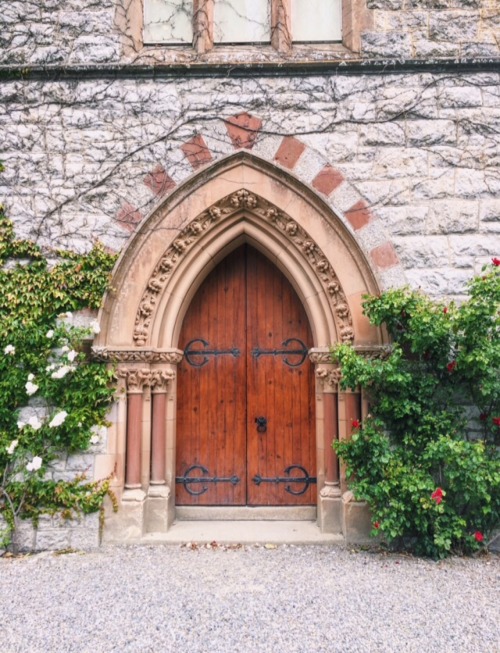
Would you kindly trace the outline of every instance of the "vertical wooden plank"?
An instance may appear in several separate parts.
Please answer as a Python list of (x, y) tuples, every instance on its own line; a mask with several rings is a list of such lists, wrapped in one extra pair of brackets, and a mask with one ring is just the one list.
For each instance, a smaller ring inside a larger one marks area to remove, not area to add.
[[(244, 294), (244, 265), (241, 261), (241, 251), (236, 251), (227, 258), (207, 277), (194, 297), (185, 317), (178, 346), (184, 349), (192, 339), (201, 339), (209, 343), (196, 342), (189, 348), (201, 352), (189, 358), (199, 365), (193, 367), (185, 357), (179, 368), (178, 397), (177, 477), (182, 477), (191, 465), (201, 465), (207, 469), (209, 477), (226, 478), (236, 475), (241, 479), (237, 486), (224, 482), (190, 485), (196, 491), (207, 488), (206, 492), (197, 496), (190, 495), (182, 484), (177, 484), (176, 497), (178, 505), (244, 505), (246, 500), (245, 483), (245, 411), (240, 408), (245, 401), (244, 314), (240, 309)], [(240, 357), (220, 353), (234, 348), (240, 348)], [(203, 350), (219, 354), (203, 354)], [(192, 475), (202, 475), (200, 469)], [(239, 303), (234, 300), (240, 296)]]
[[(257, 487), (251, 480), (255, 474), (268, 478), (284, 477), (286, 468), (292, 465), (300, 465), (306, 468), (311, 477), (316, 475), (314, 423), (312, 409), (313, 378), (310, 364), (307, 358), (300, 367), (292, 367), (285, 364), (285, 358), (294, 364), (300, 360), (299, 356), (282, 354), (272, 355), (272, 350), (296, 349), (296, 342), (286, 346), (282, 343), (290, 338), (299, 338), (308, 347), (312, 346), (312, 338), (304, 308), (291, 285), (281, 272), (259, 252), (249, 255), (249, 265), (252, 271), (248, 278), (248, 329), (251, 334), (251, 347), (268, 351), (257, 359), (249, 357), (248, 408), (249, 414), (260, 412), (269, 418), (267, 435), (261, 437), (259, 456), (254, 458), (254, 448), (249, 434), (249, 505), (290, 505), (315, 504), (316, 487), (312, 486), (302, 495), (294, 495), (286, 492), (286, 483), (263, 483)], [(294, 492), (302, 488), (299, 484), (290, 484)], [(297, 469), (292, 475), (303, 475)]]

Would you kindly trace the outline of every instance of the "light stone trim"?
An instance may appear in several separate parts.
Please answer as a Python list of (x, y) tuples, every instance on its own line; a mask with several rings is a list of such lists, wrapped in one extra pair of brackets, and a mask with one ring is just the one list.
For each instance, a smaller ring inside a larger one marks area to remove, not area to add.
[(137, 347), (145, 346), (150, 336), (151, 326), (154, 323), (159, 299), (170, 277), (181, 260), (192, 248), (194, 244), (216, 224), (244, 209), (251, 211), (278, 230), (300, 253), (301, 257), (307, 260), (315, 275), (322, 285), (331, 307), (336, 326), (342, 342), (351, 342), (354, 338), (353, 321), (346, 297), (339, 280), (327, 258), (319, 246), (297, 222), (270, 202), (242, 188), (214, 204), (190, 222), (168, 248), (154, 269), (148, 281), (137, 311), (133, 339)]
[(110, 349), (106, 347), (98, 346), (92, 347), (92, 356), (94, 360), (102, 362), (133, 363), (137, 362), (146, 363), (166, 363), (176, 365), (180, 363), (183, 357), (183, 351), (176, 349), (168, 349), (164, 350), (156, 349)]

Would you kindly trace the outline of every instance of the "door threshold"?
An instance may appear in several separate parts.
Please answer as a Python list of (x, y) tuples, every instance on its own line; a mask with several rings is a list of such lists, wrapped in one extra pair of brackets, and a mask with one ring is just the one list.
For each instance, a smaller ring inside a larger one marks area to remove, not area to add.
[(254, 507), (246, 506), (176, 506), (176, 521), (283, 521), (315, 521), (317, 517), (317, 506), (260, 506)]
[(283, 544), (292, 545), (323, 545), (330, 544), (343, 545), (345, 541), (342, 534), (322, 533), (315, 521), (265, 521), (252, 520), (248, 521), (175, 521), (166, 533), (149, 533), (143, 536), (140, 543), (151, 545), (156, 544), (160, 545), (173, 544), (177, 545), (196, 544), (217, 544), (264, 545), (268, 544), (277, 545)]

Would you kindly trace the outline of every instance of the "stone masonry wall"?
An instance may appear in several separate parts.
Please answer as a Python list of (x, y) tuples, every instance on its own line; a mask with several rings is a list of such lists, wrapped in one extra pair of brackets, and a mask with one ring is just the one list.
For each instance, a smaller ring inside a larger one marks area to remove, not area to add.
[[(62, 67), (52, 80), (3, 78), (0, 84), (0, 157), (7, 169), (0, 177), (0, 198), (20, 237), (30, 238), (43, 246), (88, 250), (97, 238), (113, 251), (121, 251), (137, 227), (179, 184), (214, 161), (243, 149), (286, 170), (316, 191), (353, 233), (383, 288), (408, 283), (442, 299), (463, 297), (467, 280), (499, 252), (500, 216), (500, 72), (418, 72), (366, 74), (339, 70), (334, 74), (299, 76), (284, 72), (276, 76), (223, 77), (135, 77), (133, 64), (179, 63), (275, 62), (284, 60), (273, 48), (218, 48), (201, 57), (191, 48), (142, 48), (140, 0), (10, 0), (0, 12), (0, 67), (37, 65)], [(362, 14), (361, 57), (371, 59), (499, 58), (500, 20), (497, 0), (344, 0)], [(99, 519), (96, 514), (68, 524), (47, 516), (35, 531), (28, 522), (19, 527), (15, 544), (19, 549), (90, 548), (99, 544)], [(54, 478), (70, 479), (82, 472), (98, 477), (107, 453), (104, 432), (99, 443), (85, 454), (58, 461), (50, 472)], [(321, 52), (310, 46), (296, 48), (286, 57), (292, 61), (354, 60), (361, 56), (337, 45)], [(73, 65), (132, 64), (131, 71), (121, 78), (110, 75), (85, 79), (71, 71)]]
[[(276, 53), (269, 47), (234, 49), (218, 48), (201, 59), (191, 48), (142, 48), (142, 0), (67, 0), (62, 3), (58, 0), (10, 0), (2, 9), (0, 20), (0, 64), (100, 64), (128, 60), (141, 61), (154, 59), (161, 60), (171, 55), (184, 62), (240, 59), (272, 59)], [(497, 0), (343, 0), (354, 13), (363, 13), (362, 19), (353, 24), (368, 25), (361, 39), (361, 56), (391, 58), (492, 57), (500, 54), (500, 14)], [(306, 49), (297, 46), (286, 58), (319, 58), (317, 47)], [(333, 52), (324, 55), (330, 58), (349, 56), (339, 48)]]
[[(0, 177), (0, 194), (20, 236), (32, 238), (42, 244), (86, 250), (97, 237), (111, 249), (121, 250), (137, 224), (170, 191), (195, 171), (240, 147), (293, 171), (300, 180), (317, 188), (316, 175), (329, 165), (345, 183), (320, 189), (332, 207), (354, 233), (367, 255), (389, 241), (403, 268), (391, 268), (395, 255), (391, 252), (389, 264), (379, 265), (382, 287), (405, 282), (438, 296), (461, 296), (466, 280), (497, 252), (500, 227), (500, 183), (498, 126), (500, 115), (500, 89), (498, 73), (450, 74), (410, 74), (240, 79), (145, 79), (42, 82), (16, 81), (0, 84), (0, 130), (3, 135), (0, 157), (7, 169)], [(228, 124), (242, 114), (255, 131), (249, 143), (236, 139)], [(291, 160), (278, 156), (283, 139), (294, 139), (297, 148)], [(348, 211), (363, 208), (356, 221)]]

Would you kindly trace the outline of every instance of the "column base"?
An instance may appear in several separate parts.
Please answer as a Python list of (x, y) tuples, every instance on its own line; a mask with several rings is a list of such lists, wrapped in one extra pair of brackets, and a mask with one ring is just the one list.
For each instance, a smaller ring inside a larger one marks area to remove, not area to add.
[(342, 509), (343, 507), (341, 498), (340, 487), (333, 485), (325, 485), (320, 492), (318, 507), (318, 518), (317, 516), (318, 525), (322, 533), (342, 533)]
[(169, 501), (171, 494), (170, 488), (165, 485), (150, 486), (146, 502), (145, 517), (145, 529), (146, 533), (159, 532), (163, 533), (167, 532), (172, 521), (169, 517)]
[(103, 543), (139, 543), (144, 533), (144, 519), (146, 499), (145, 491), (138, 489), (133, 490), (127, 489), (123, 493), (118, 510), (115, 514), (112, 510), (107, 509), (105, 513), (104, 525), (102, 539)]

